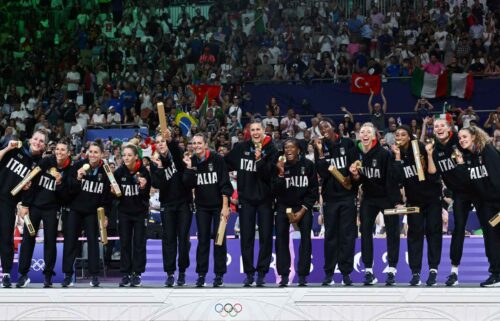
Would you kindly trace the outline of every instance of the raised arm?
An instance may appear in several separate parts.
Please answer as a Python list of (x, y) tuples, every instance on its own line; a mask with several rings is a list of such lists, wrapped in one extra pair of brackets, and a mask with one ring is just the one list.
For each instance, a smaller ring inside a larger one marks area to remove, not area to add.
[(382, 108), (384, 115), (387, 111), (387, 100), (384, 94), (384, 88), (381, 88), (381, 95), (383, 102)]

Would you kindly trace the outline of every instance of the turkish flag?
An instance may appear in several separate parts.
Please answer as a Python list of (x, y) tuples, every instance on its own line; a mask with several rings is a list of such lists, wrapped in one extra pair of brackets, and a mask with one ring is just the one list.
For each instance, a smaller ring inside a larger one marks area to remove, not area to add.
[(370, 89), (376, 94), (380, 93), (381, 87), (381, 75), (377, 75), (359, 74), (353, 73), (351, 80), (351, 92), (353, 93), (370, 94)]
[(195, 94), (196, 98), (196, 107), (199, 109), (206, 95), (207, 97), (208, 95), (209, 102), (213, 99), (217, 99), (220, 95), (222, 88), (221, 86), (205, 85), (190, 85), (190, 87), (191, 91)]

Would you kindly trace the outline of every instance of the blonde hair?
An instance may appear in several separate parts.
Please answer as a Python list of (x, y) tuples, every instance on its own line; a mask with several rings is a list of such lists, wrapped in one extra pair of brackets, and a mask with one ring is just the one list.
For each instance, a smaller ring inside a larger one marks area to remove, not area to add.
[(472, 137), (473, 135), (473, 144), (475, 144), (478, 151), (481, 152), (490, 141), (491, 139), (489, 135), (482, 129), (476, 126), (471, 126), (466, 128), (463, 128), (460, 130), (469, 132)]
[(361, 125), (360, 130), (360, 132), (363, 127), (367, 127), (372, 129), (372, 138), (374, 139), (378, 138), (377, 135), (377, 129), (373, 123), (370, 122), (366, 122)]

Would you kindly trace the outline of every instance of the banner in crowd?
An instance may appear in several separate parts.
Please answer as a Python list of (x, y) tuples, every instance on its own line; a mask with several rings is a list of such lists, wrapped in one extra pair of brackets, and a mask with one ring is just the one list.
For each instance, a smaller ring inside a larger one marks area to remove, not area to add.
[[(484, 251), (484, 243), (482, 237), (465, 238), (463, 256), (460, 267), (460, 283), (470, 283), (477, 284), (485, 280), (488, 275), (488, 263)], [(161, 240), (147, 240), (147, 264), (145, 273), (142, 275), (143, 281), (162, 285), (165, 281), (166, 275), (163, 268)], [(227, 239), (227, 246), (228, 250), (227, 263), (228, 272), (225, 276), (225, 282), (240, 284), (244, 278), (239, 239)], [(323, 245), (324, 239), (313, 239), (312, 248), (313, 247), (311, 273), (308, 279), (310, 283), (320, 283), (324, 277), (323, 266), (324, 262)], [(374, 238), (374, 272), (380, 282), (384, 282), (387, 265), (386, 239), (380, 238)], [(43, 283), (43, 270), (45, 266), (43, 251), (43, 243), (36, 243), (30, 269), (29, 276), (33, 283)], [(398, 283), (407, 283), (411, 277), (411, 273), (408, 266), (407, 239), (401, 239), (401, 246), (397, 277)], [(451, 238), (443, 238), (442, 258), (439, 268), (438, 281), (443, 284), (451, 268), (449, 253)], [(364, 268), (361, 260), (360, 239), (357, 238), (354, 262), (354, 270), (351, 275), (354, 282), (363, 282)], [(187, 272), (187, 282), (192, 285), (195, 281), (197, 276), (195, 272), (197, 239), (191, 239), (190, 260), (191, 264)], [(62, 263), (63, 243), (57, 243), (57, 259), (53, 281), (57, 283), (63, 280)], [(268, 283), (276, 283), (276, 256), (274, 251), (269, 273), (266, 279)], [(424, 248), (422, 278), (424, 282), (428, 272), (426, 255), (426, 247)], [(293, 243), (294, 249), (292, 259), (297, 264), (298, 257), (299, 239), (295, 239)], [(12, 270), (12, 278), (15, 282), (18, 277), (18, 261), (16, 256)], [(213, 262), (212, 257), (213, 244), (212, 242), (210, 257), (210, 267), (207, 282), (212, 279)], [(255, 253), (255, 260), (258, 256), (258, 240), (256, 240)], [(336, 282), (340, 282), (340, 275), (335, 275)], [(80, 269), (75, 272), (80, 275)], [(296, 274), (293, 282), (297, 281)]]
[(223, 86), (217, 85), (190, 85), (189, 87), (190, 89), (196, 97), (196, 108), (200, 108), (205, 98), (208, 97), (209, 102), (213, 99), (218, 99), (221, 93), (222, 87)]
[(439, 75), (435, 75), (428, 73), (417, 67), (413, 73), (411, 83), (411, 89), (414, 96), (426, 98), (432, 98), (449, 96), (453, 96), (470, 100), (472, 97), (474, 86), (474, 80), (471, 73), (453, 73), (446, 71)]
[(351, 93), (370, 94), (372, 92), (375, 94), (379, 94), (381, 89), (381, 75), (377, 75), (361, 74), (353, 73), (351, 79)]

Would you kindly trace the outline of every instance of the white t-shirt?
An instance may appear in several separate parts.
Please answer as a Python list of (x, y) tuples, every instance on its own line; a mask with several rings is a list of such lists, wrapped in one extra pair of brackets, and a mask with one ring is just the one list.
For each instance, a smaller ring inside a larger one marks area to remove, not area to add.
[(105, 119), (105, 115), (103, 114), (97, 115), (99, 114), (93, 114), (92, 118), (92, 122), (95, 124), (104, 124)]
[[(297, 125), (300, 129), (305, 130), (307, 129), (307, 126), (305, 122), (303, 121), (299, 121)], [(296, 133), (295, 136), (296, 139), (304, 139), (304, 132), (302, 131), (300, 131)]]
[(79, 86), (80, 77), (80, 73), (76, 71), (75, 72), (71, 71), (69, 71), (66, 76), (66, 79), (69, 80), (74, 81), (78, 81), (78, 83), (68, 82), (67, 87), (68, 91), (77, 91)]
[(86, 129), (88, 125), (88, 120), (89, 122), (90, 117), (88, 113), (80, 113), (77, 118), (76, 120), (79, 125), (84, 129)]
[(267, 117), (262, 120), (262, 123), (265, 129), (268, 125), (272, 125), (275, 129), (279, 128), (279, 123), (277, 118), (273, 117)]
[(117, 123), (117, 124), (121, 123), (121, 116), (120, 114), (115, 112), (114, 114), (109, 113), (107, 116), (107, 120), (108, 124)]

